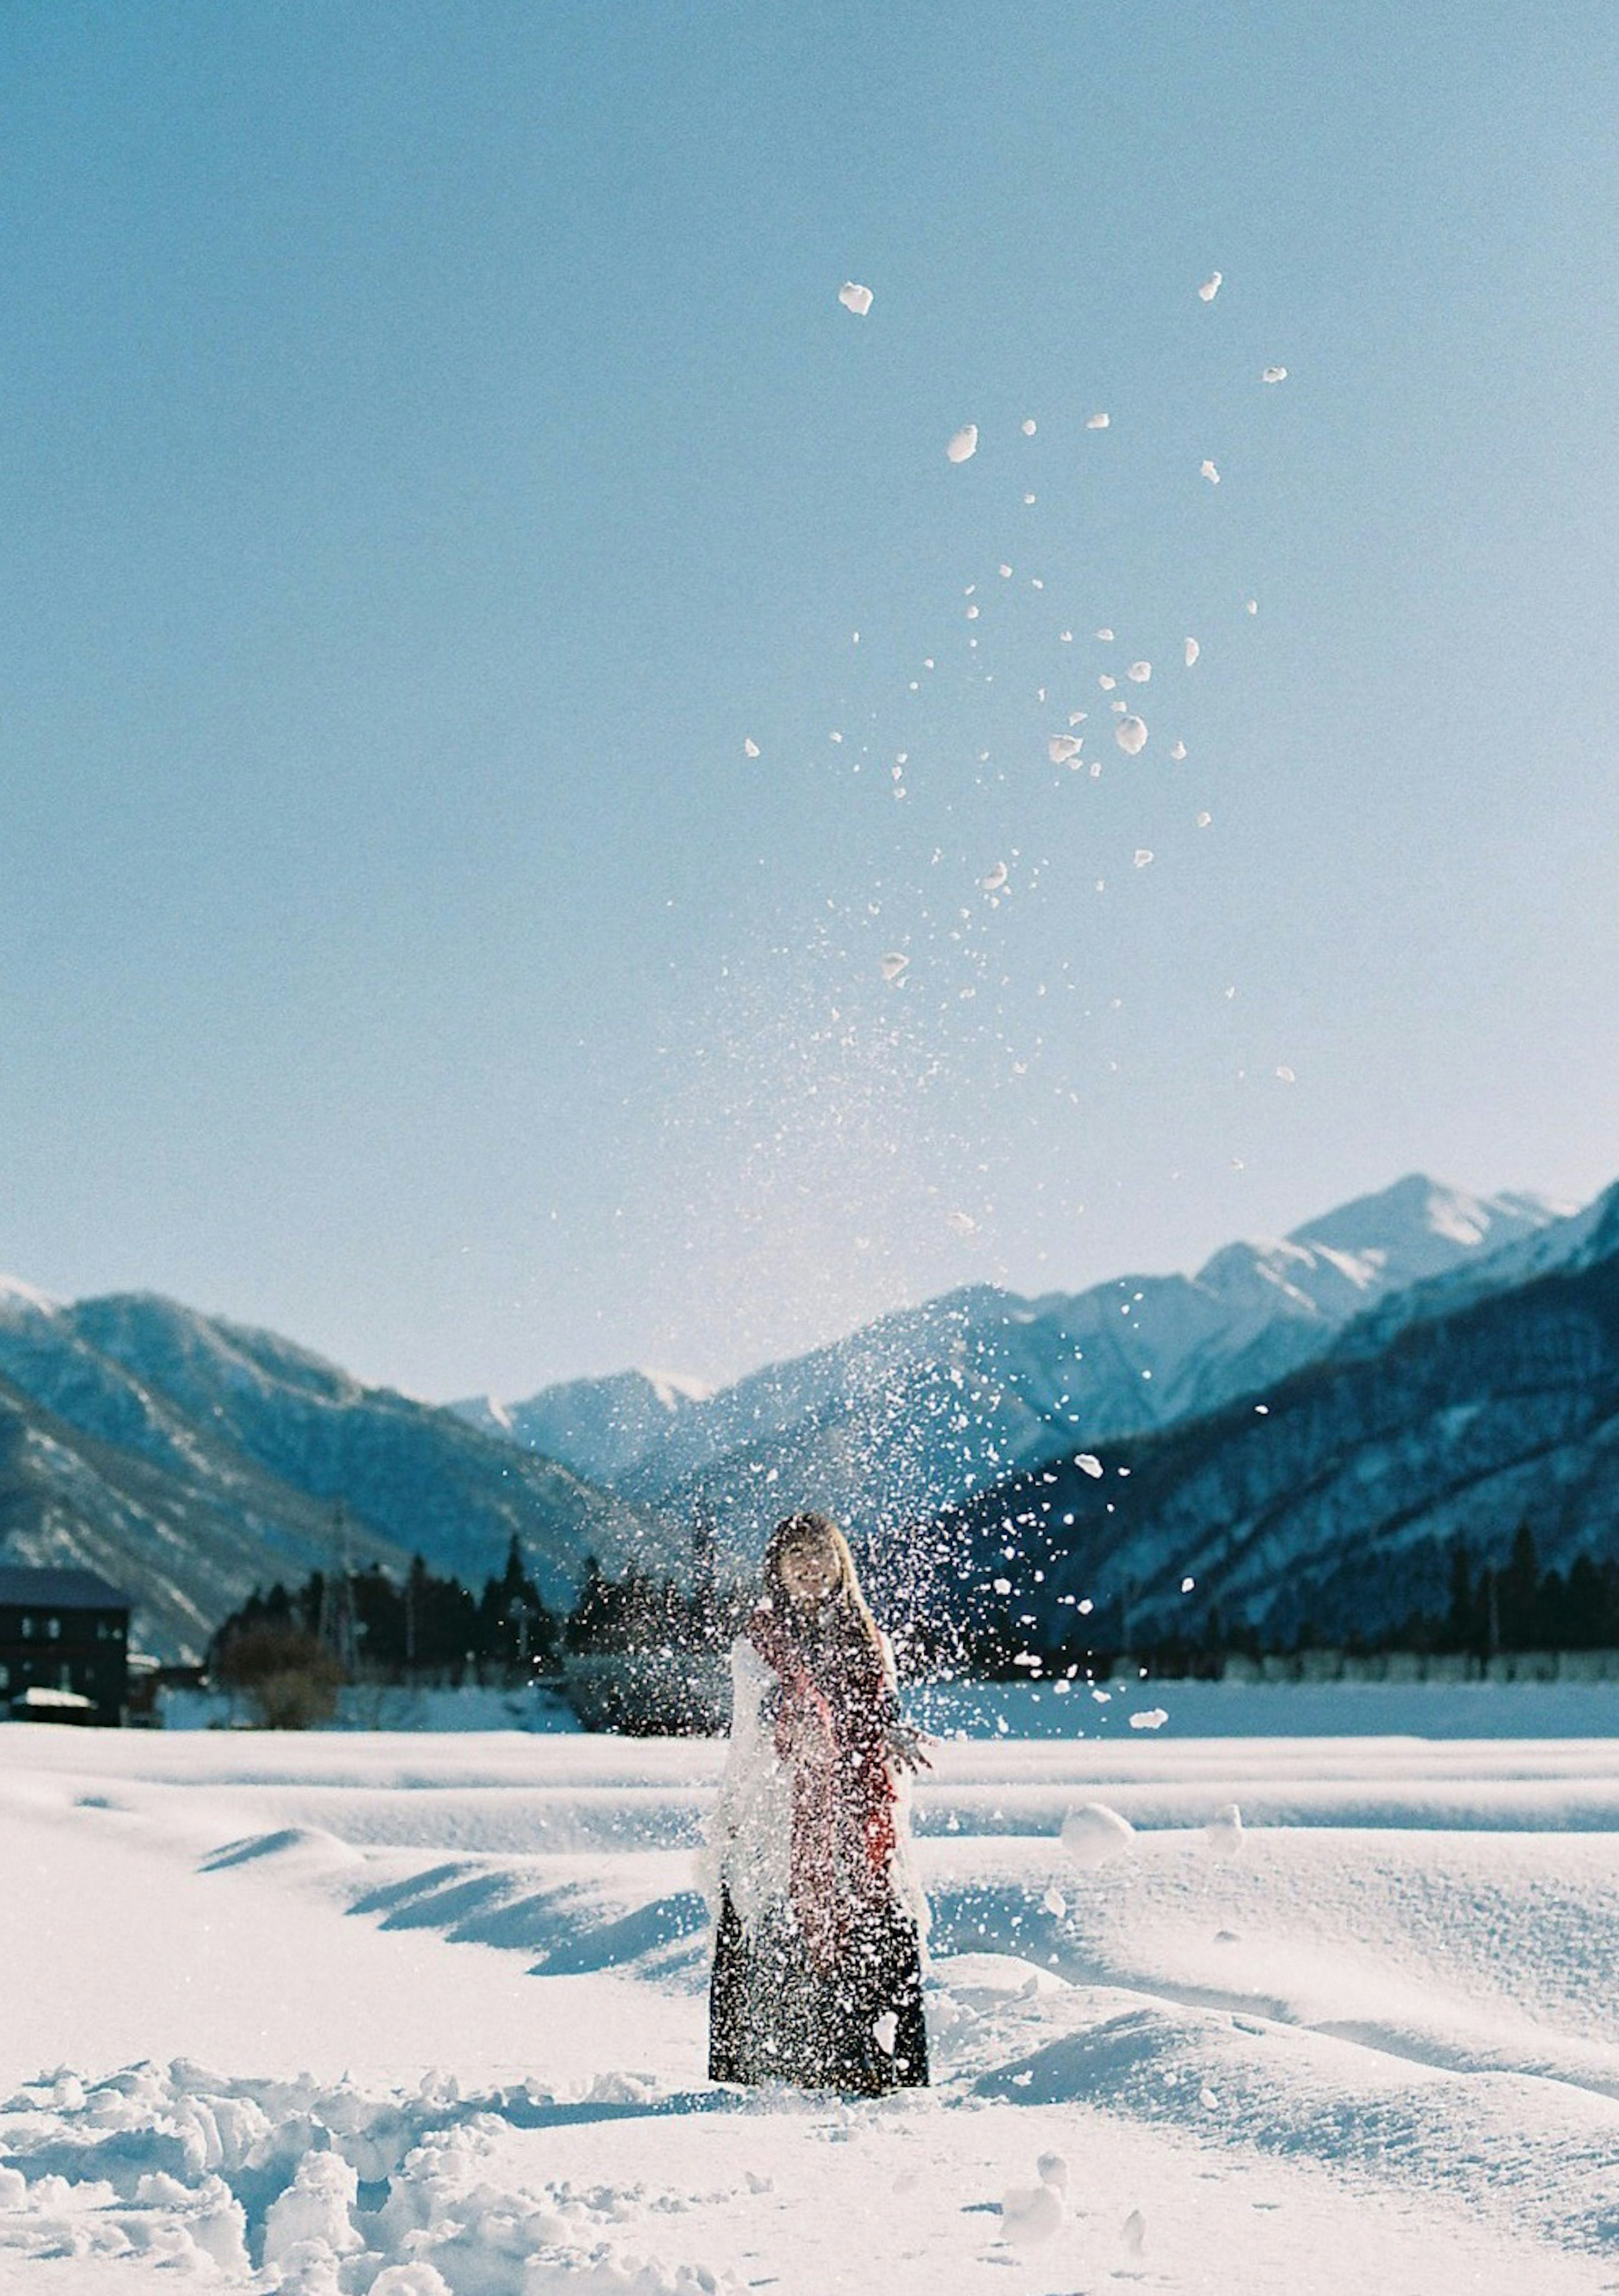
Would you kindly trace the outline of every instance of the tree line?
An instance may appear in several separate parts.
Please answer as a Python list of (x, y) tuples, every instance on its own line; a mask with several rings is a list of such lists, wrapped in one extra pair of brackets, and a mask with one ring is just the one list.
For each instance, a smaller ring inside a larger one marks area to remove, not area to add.
[(332, 1718), (341, 1683), (355, 1679), (415, 1685), (521, 1681), (555, 1666), (564, 1626), (539, 1595), (514, 1535), (502, 1571), (490, 1577), (477, 1595), (454, 1577), (435, 1574), (417, 1554), (401, 1582), (376, 1565), (349, 1572), (314, 1571), (294, 1589), (277, 1581), (265, 1594), (257, 1590), (218, 1628), (210, 1646), (209, 1674), (222, 1687), (245, 1695), (270, 1726), (306, 1726)]

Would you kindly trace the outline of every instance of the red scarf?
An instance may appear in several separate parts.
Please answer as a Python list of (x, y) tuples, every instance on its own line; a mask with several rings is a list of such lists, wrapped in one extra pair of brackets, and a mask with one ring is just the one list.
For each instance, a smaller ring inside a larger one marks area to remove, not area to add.
[(882, 1906), (890, 1891), (889, 1865), (896, 1846), (896, 1784), (889, 1763), (884, 1724), (887, 1687), (882, 1657), (858, 1632), (809, 1647), (774, 1611), (761, 1606), (749, 1622), (748, 1636), (779, 1679), (780, 1699), (775, 1730), (775, 1751), (790, 1771), (792, 1793), (791, 1905), (812, 1962), (823, 1974), (836, 1967), (859, 1915)]

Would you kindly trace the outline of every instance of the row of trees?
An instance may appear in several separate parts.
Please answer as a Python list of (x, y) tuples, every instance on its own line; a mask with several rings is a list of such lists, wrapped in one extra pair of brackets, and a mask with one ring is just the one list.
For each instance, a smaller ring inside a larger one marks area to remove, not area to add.
[[(217, 1632), (210, 1660), (214, 1679), (247, 1697), (271, 1726), (303, 1726), (330, 1718), (345, 1679), (406, 1684), (526, 1681), (558, 1665), (564, 1653), (696, 1652), (722, 1651), (741, 1628), (753, 1596), (752, 1587), (719, 1582), (710, 1547), (699, 1543), (687, 1582), (634, 1569), (612, 1580), (590, 1559), (574, 1609), (561, 1620), (542, 1601), (514, 1537), (503, 1569), (477, 1593), (415, 1558), (402, 1583), (374, 1566), (357, 1572), (313, 1573), (300, 1587), (253, 1595)], [(883, 1602), (905, 1672), (1005, 1679), (1035, 1669), (1045, 1675), (1106, 1671), (1124, 1642), (1162, 1674), (1217, 1674), (1232, 1652), (1259, 1658), (1271, 1645), (1252, 1627), (1225, 1624), (1218, 1603), (1174, 1633), (1130, 1631), (1116, 1603), (1082, 1623), (1072, 1612), (1063, 1637), (1042, 1631), (1003, 1601), (966, 1622), (925, 1604), (908, 1620), (903, 1603)], [(1619, 1647), (1619, 1561), (1578, 1557), (1566, 1572), (1542, 1570), (1528, 1527), (1519, 1528), (1504, 1565), (1476, 1564), (1465, 1543), (1451, 1551), (1448, 1605), (1441, 1615), (1419, 1611), (1384, 1636), (1333, 1637), (1355, 1653), (1398, 1649), (1491, 1656), (1502, 1652)], [(1292, 1646), (1305, 1649), (1323, 1639), (1306, 1624)]]
[(301, 1727), (332, 1718), (341, 1683), (355, 1679), (400, 1684), (523, 1681), (555, 1664), (563, 1629), (524, 1567), (520, 1544), (514, 1536), (503, 1570), (475, 1594), (454, 1578), (437, 1575), (416, 1555), (401, 1583), (374, 1565), (357, 1571), (316, 1572), (292, 1591), (277, 1582), (264, 1595), (257, 1591), (218, 1628), (210, 1646), (209, 1674), (221, 1685), (249, 1699), (268, 1727)]

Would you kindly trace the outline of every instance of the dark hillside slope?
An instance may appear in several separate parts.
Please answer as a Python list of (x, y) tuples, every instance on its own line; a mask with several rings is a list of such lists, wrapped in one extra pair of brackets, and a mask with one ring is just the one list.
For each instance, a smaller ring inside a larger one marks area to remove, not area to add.
[(992, 1566), (1014, 1578), (1013, 1613), (1056, 1636), (1085, 1596), (1097, 1603), (1097, 1640), (1138, 1640), (1202, 1623), (1212, 1602), (1227, 1625), (1249, 1621), (1270, 1642), (1386, 1632), (1415, 1612), (1443, 1610), (1451, 1544), (1465, 1540), (1475, 1559), (1502, 1562), (1520, 1523), (1532, 1529), (1543, 1562), (1565, 1568), (1577, 1554), (1619, 1555), (1619, 1256), (1549, 1275), (1404, 1328), (1371, 1355), (1347, 1335), (1342, 1352), (1212, 1416), (1101, 1449), (1099, 1477), (1068, 1455), (1007, 1481), (941, 1521), (940, 1531), (971, 1553), (976, 1579)]

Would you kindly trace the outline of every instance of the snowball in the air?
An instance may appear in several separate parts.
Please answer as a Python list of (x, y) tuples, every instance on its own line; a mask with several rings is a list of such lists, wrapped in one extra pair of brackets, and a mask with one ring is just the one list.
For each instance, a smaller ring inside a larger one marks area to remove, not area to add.
[(1099, 430), (1110, 427), (1110, 414), (1104, 411), (1098, 411), (1089, 417), (1085, 426), (1088, 430)]
[(1021, 425), (1023, 436), (1031, 437), (1036, 434), (1037, 427), (1035, 420), (1031, 418), (1026, 418)]
[(1126, 673), (1130, 681), (1139, 684), (1143, 684), (1149, 681), (1151, 676), (1151, 663), (1146, 660), (1138, 660), (1130, 664)]
[(1115, 738), (1122, 750), (1128, 755), (1134, 756), (1138, 754), (1146, 745), (1148, 736), (1148, 730), (1144, 721), (1138, 717), (1132, 714), (1122, 717), (1114, 729)]
[(1062, 1918), (1066, 1913), (1066, 1900), (1062, 1891), (1053, 1885), (1048, 1887), (1043, 1894), (1041, 1902), (1044, 1909), (1055, 1918)]
[(758, 758), (760, 754), (760, 745), (750, 737), (746, 737), (744, 743), (744, 754), (750, 758)]
[(1291, 1084), (1296, 1082), (1296, 1073), (1291, 1066), (1286, 1064), (1279, 1064), (1275, 1072), (1278, 1078), (1285, 1083)]
[(1089, 1453), (1082, 1453), (1077, 1456), (1075, 1463), (1085, 1474), (1092, 1479), (1100, 1478), (1104, 1472), (1102, 1464), (1096, 1456)]
[(1195, 665), (1199, 658), (1201, 649), (1198, 642), (1195, 637), (1188, 636), (1184, 643), (1184, 657), (1185, 666), (1189, 668)]
[(1211, 825), (1212, 817), (1211, 813), (1205, 810), (1198, 813), (1196, 818), (1196, 825), (1201, 829)]
[(1245, 601), (1245, 611), (1251, 616), (1256, 616), (1258, 611), (1257, 601), (1253, 597)]
[(1212, 303), (1223, 283), (1223, 275), (1216, 269), (1197, 289), (1198, 296), (1206, 303)]
[(1081, 738), (1068, 734), (1059, 734), (1050, 737), (1048, 746), (1049, 760), (1054, 764), (1060, 764), (1072, 760), (1081, 750), (1082, 744)]
[(1009, 873), (1007, 865), (1003, 862), (997, 862), (981, 882), (984, 890), (990, 893), (998, 892), (1007, 883)]
[(1113, 642), (1114, 638), (1114, 630), (1109, 627), (1105, 627), (1097, 629), (1095, 635), (1099, 642)]
[(1133, 856), (1134, 865), (1138, 869), (1143, 868), (1151, 864), (1155, 857), (1150, 849), (1140, 848), (1136, 849)]
[(907, 970), (910, 961), (908, 955), (900, 952), (889, 952), (881, 957), (881, 970), (885, 981), (892, 982), (900, 978)]
[(1134, 1830), (1126, 1819), (1107, 1805), (1092, 1802), (1068, 1812), (1060, 1833), (1064, 1849), (1075, 1864), (1083, 1868), (1097, 1867), (1130, 1850), (1134, 1845)]
[(873, 302), (873, 291), (866, 286), (849, 280), (839, 289), (838, 300), (850, 311), (859, 316), (864, 316), (868, 313)]
[(1128, 1718), (1130, 1729), (1154, 1731), (1163, 1726), (1169, 1718), (1166, 1710), (1160, 1708), (1153, 1708), (1135, 1711)]
[(1205, 458), (1200, 465), (1200, 475), (1212, 485), (1218, 485), (1220, 481), (1220, 472), (1212, 461)]
[(969, 423), (958, 430), (949, 440), (946, 450), (948, 459), (953, 463), (963, 463), (976, 453), (978, 442), (978, 430), (975, 424)]
[(1099, 675), (1097, 683), (1102, 691), (1111, 692), (1115, 689), (1117, 681), (1111, 674), (1104, 673)]
[(1262, 381), (1267, 384), (1275, 384), (1285, 381), (1287, 376), (1287, 368), (1280, 365), (1270, 365), (1264, 368), (1262, 374)]

